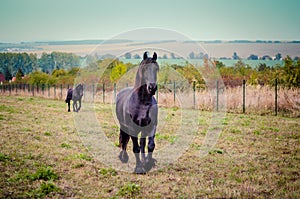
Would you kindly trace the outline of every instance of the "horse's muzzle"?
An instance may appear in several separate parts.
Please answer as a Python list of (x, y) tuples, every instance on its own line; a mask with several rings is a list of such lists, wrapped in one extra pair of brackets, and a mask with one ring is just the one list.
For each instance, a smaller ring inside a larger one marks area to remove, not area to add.
[(149, 125), (151, 123), (151, 119), (148, 117), (144, 118), (143, 118), (135, 120), (134, 121), (135, 124), (141, 127), (145, 127)]
[(149, 83), (149, 85), (147, 87), (148, 93), (152, 95), (154, 95), (157, 90), (157, 86), (156, 83)]

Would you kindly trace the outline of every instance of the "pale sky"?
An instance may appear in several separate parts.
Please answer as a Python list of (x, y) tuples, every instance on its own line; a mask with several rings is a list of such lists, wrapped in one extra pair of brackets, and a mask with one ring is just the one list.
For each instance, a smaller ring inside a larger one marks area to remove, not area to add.
[(193, 40), (242, 40), (300, 40), (300, 27), (299, 23), (300, 15), (300, 0), (180, 0), (152, 0), (148, 1), (138, 0), (0, 0), (0, 42), (43, 41), (68, 40), (103, 39), (109, 39), (121, 33), (139, 28), (152, 27), (177, 31), (185, 35)]

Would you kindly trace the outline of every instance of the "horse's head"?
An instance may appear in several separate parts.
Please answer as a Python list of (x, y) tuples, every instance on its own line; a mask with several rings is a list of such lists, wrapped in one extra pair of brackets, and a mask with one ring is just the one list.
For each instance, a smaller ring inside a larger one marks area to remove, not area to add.
[(83, 95), (83, 85), (82, 84), (78, 84), (76, 88), (76, 92), (79, 96), (80, 97), (84, 96)]
[(136, 78), (136, 86), (140, 87), (142, 86), (146, 87), (147, 93), (153, 95), (154, 95), (157, 89), (157, 74), (159, 70), (159, 66), (157, 62), (156, 63), (157, 57), (157, 55), (154, 51), (153, 57), (148, 57), (148, 55), (146, 51), (143, 56), (143, 60), (140, 64)]

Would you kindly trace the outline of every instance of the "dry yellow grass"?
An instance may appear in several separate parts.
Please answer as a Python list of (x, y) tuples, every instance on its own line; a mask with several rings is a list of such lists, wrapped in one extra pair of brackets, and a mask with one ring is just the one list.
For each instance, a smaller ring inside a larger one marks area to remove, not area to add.
[[(145, 198), (299, 198), (300, 190), (299, 175), (299, 118), (292, 118), (268, 116), (234, 114), (228, 113), (222, 122), (224, 126), (217, 143), (205, 157), (199, 157), (199, 151), (209, 128), (211, 112), (199, 111), (199, 118), (194, 118), (198, 123), (198, 127), (193, 135), (193, 139), (186, 151), (174, 162), (144, 175), (136, 175), (129, 172), (120, 171), (103, 163), (101, 157), (96, 157), (83, 144), (78, 131), (74, 123), (74, 116), (85, 115), (88, 107), (84, 105), (79, 113), (67, 113), (66, 104), (61, 101), (35, 97), (1, 96), (0, 101), (0, 198)], [(171, 147), (178, 142), (173, 131), (181, 117), (183, 109), (171, 108), (161, 108), (160, 112), (166, 112), (166, 116), (160, 119), (159, 124), (165, 123), (167, 127), (157, 133), (156, 141), (158, 150), (169, 144), (168, 150), (175, 150)], [(102, 124), (103, 131), (112, 142), (117, 142), (118, 136), (118, 128), (113, 119), (110, 104), (95, 103), (95, 114)], [(188, 112), (193, 113), (198, 112), (189, 108)], [(158, 151), (154, 151), (154, 158), (156, 158)], [(190, 132), (181, 131), (182, 135)], [(93, 140), (94, 144), (99, 141)]]

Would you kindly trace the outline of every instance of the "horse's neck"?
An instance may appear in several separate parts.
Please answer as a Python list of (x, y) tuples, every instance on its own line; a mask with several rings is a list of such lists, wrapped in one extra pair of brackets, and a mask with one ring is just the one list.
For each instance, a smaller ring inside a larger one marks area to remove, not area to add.
[(139, 75), (139, 70), (136, 75), (135, 81), (134, 88), (137, 89), (142, 86), (143, 82), (142, 83), (142, 79)]
[(133, 96), (134, 94), (135, 96), (141, 104), (142, 103), (151, 103), (152, 101), (152, 95), (149, 95), (146, 89), (146, 85), (141, 86), (136, 88), (134, 88)]

